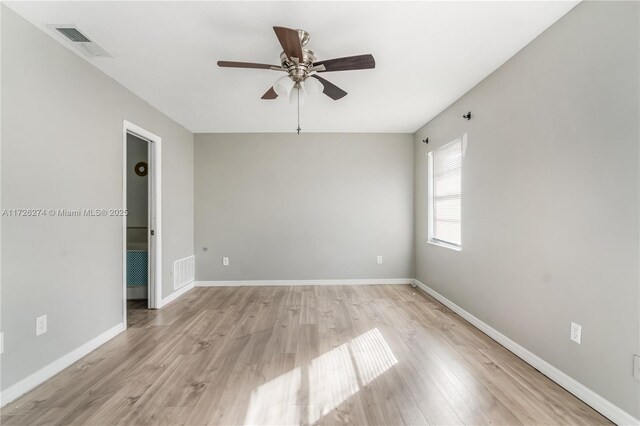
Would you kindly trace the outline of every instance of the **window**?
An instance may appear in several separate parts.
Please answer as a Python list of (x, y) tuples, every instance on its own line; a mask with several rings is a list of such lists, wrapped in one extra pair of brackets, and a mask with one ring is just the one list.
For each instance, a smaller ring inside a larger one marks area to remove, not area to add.
[(461, 246), (461, 189), (462, 167), (462, 139), (460, 138), (428, 153), (429, 193), (429, 231), (428, 235), (430, 243), (442, 245), (459, 250)]

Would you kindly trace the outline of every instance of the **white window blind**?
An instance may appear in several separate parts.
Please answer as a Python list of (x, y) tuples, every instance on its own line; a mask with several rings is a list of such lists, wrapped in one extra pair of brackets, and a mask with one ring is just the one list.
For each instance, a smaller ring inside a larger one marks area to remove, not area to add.
[(430, 241), (437, 243), (444, 243), (460, 247), (461, 243), (461, 189), (462, 167), (462, 139), (458, 139), (429, 153), (430, 175), (430, 204), (431, 210), (430, 221)]

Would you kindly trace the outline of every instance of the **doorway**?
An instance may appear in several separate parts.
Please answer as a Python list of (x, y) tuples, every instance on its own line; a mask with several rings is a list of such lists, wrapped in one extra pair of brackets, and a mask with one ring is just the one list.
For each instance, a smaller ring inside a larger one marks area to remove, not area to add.
[(160, 184), (159, 180), (160, 150), (160, 138), (125, 120), (123, 130), (124, 169), (123, 174), (123, 203), (127, 213), (123, 218), (123, 323), (134, 326), (138, 319), (145, 316), (148, 309), (159, 308), (161, 300), (159, 262), (161, 249), (160, 238)]

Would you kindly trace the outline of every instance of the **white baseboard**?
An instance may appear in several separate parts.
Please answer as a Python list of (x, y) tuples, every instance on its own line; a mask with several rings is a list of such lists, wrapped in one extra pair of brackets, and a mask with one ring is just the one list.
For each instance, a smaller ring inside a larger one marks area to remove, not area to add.
[(410, 278), (394, 279), (342, 279), (308, 280), (248, 280), (226, 281), (195, 281), (195, 287), (202, 287), (257, 286), (307, 286), (316, 285), (320, 286), (335, 285), (371, 285), (394, 284), (412, 284), (414, 280)]
[(61, 357), (1, 392), (0, 397), (0, 406), (3, 406), (21, 396), (60, 372), (125, 330), (124, 324), (120, 323), (87, 342), (81, 346)]
[(193, 281), (181, 287), (175, 291), (165, 298), (162, 299), (158, 308), (159, 309), (165, 306), (189, 291), (189, 290), (193, 289), (196, 282)]
[(640, 421), (628, 413), (558, 369), (523, 347), (434, 290), (418, 280), (414, 280), (416, 286), (443, 304), (497, 342), (519, 357), (584, 402), (618, 425), (639, 425)]

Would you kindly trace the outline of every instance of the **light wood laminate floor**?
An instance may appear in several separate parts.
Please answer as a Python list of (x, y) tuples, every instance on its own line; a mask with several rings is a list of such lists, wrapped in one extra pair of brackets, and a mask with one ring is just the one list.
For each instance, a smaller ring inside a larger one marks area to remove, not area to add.
[(2, 424), (134, 424), (138, 425), (185, 424), (432, 424), (609, 424), (603, 417), (427, 295), (408, 286), (377, 285), (373, 286), (322, 286), (196, 288), (158, 312), (138, 308), (129, 312), (129, 329), (39, 387), (5, 407), (1, 416)]

